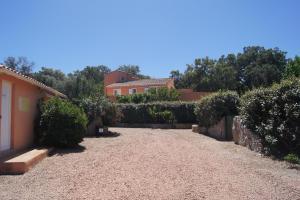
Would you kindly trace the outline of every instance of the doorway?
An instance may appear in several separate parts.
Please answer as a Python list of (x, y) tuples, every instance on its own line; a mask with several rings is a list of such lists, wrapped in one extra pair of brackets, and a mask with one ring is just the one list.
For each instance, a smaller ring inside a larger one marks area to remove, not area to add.
[(10, 82), (2, 80), (1, 101), (1, 120), (0, 139), (0, 151), (2, 151), (9, 150), (11, 147), (11, 110), (12, 90), (12, 86)]

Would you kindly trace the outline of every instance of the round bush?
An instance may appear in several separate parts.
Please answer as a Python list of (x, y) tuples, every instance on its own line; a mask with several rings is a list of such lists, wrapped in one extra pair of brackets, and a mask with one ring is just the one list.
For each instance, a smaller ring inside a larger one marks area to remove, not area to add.
[(84, 112), (79, 108), (73, 104), (68, 101), (57, 98), (52, 98), (41, 105), (41, 111), (39, 133), (39, 142), (44, 145), (50, 146), (63, 147), (70, 147), (78, 145), (82, 141), (86, 131), (87, 118)]
[(242, 97), (241, 106), (241, 115), (243, 122), (250, 130), (261, 138), (266, 148), (266, 153), (270, 153), (276, 156), (283, 156), (289, 153), (293, 153), (300, 154), (300, 81), (296, 79), (297, 80), (287, 80), (270, 88), (253, 90), (247, 93)]
[(228, 116), (233, 116), (238, 114), (239, 98), (237, 93), (235, 92), (227, 91), (225, 92), (218, 92), (203, 98), (196, 104), (195, 109), (194, 111), (197, 117), (198, 121), (201, 127), (202, 126), (208, 128), (218, 123), (223, 117)]

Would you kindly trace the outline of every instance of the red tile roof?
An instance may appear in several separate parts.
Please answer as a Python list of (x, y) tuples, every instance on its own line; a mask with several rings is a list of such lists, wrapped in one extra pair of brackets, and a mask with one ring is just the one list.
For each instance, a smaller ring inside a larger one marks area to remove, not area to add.
[(133, 81), (126, 82), (120, 83), (114, 83), (107, 86), (105, 87), (116, 87), (133, 86), (166, 86), (167, 82), (173, 79), (167, 78), (162, 78), (160, 79), (144, 79)]
[(65, 98), (67, 96), (54, 89), (50, 87), (49, 87), (42, 83), (28, 76), (24, 75), (21, 73), (13, 69), (7, 67), (3, 65), (0, 65), (0, 74), (3, 73), (12, 76), (16, 78), (27, 82), (38, 87), (47, 91), (52, 94)]

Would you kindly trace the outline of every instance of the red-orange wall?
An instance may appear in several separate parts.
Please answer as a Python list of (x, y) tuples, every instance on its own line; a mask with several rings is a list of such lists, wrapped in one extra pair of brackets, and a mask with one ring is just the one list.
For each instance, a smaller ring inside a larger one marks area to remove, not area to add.
[(195, 92), (191, 89), (179, 89), (177, 90), (180, 96), (179, 99), (182, 101), (196, 101), (201, 99), (202, 97), (212, 94), (212, 92)]
[(147, 88), (154, 88), (165, 87), (170, 88), (168, 89), (174, 88), (174, 83), (173, 79), (171, 79), (165, 84), (167, 85), (152, 85), (148, 87), (149, 86), (129, 86), (113, 87), (105, 87), (105, 92), (106, 96), (114, 96), (114, 89), (121, 89), (121, 95), (129, 95), (129, 89), (133, 89), (133, 88), (137, 89), (137, 93), (144, 93), (146, 87)]
[(131, 75), (125, 72), (119, 71), (114, 71), (109, 73), (104, 76), (104, 86), (111, 85), (109, 84), (124, 82), (138, 80), (138, 78)]
[[(121, 95), (129, 95), (129, 89), (133, 89), (133, 88), (137, 89), (137, 93), (144, 93), (144, 91), (145, 87), (141, 86), (123, 86), (121, 87), (108, 87), (105, 89), (107, 97), (108, 96), (114, 96), (114, 89), (121, 89)], [(158, 87), (163, 87), (161, 86), (155, 86)]]
[[(19, 150), (25, 148), (29, 146), (33, 143), (34, 135), (34, 121), (36, 116), (37, 110), (37, 103), (39, 99), (43, 97), (44, 92), (37, 87), (30, 84), (26, 82), (4, 74), (0, 74), (0, 95), (2, 88), (2, 80), (9, 81), (12, 85), (12, 102), (11, 107), (12, 105), (11, 112), (11, 148), (14, 150)], [(19, 105), (19, 101), (20, 97), (29, 99), (28, 110), (26, 111), (22, 111)], [(0, 99), (0, 106), (1, 104), (1, 97)], [(0, 114), (1, 112), (1, 105), (0, 107)], [(0, 125), (1, 127), (1, 122)]]

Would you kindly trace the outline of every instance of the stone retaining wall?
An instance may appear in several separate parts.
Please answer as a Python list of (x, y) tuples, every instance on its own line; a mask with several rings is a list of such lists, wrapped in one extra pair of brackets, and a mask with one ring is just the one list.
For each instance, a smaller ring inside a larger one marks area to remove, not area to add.
[(232, 128), (231, 130), (232, 124), (232, 118), (231, 116), (227, 116), (223, 118), (217, 123), (218, 124), (212, 126), (207, 129), (208, 128), (201, 127), (199, 128), (199, 132), (214, 138), (220, 140), (232, 140)]
[(262, 152), (263, 148), (261, 141), (258, 136), (254, 134), (242, 124), (242, 120), (240, 116), (236, 116), (233, 120), (233, 124), (232, 129), (233, 139), (236, 145), (237, 144), (243, 146), (245, 146), (254, 151), (258, 152)]

